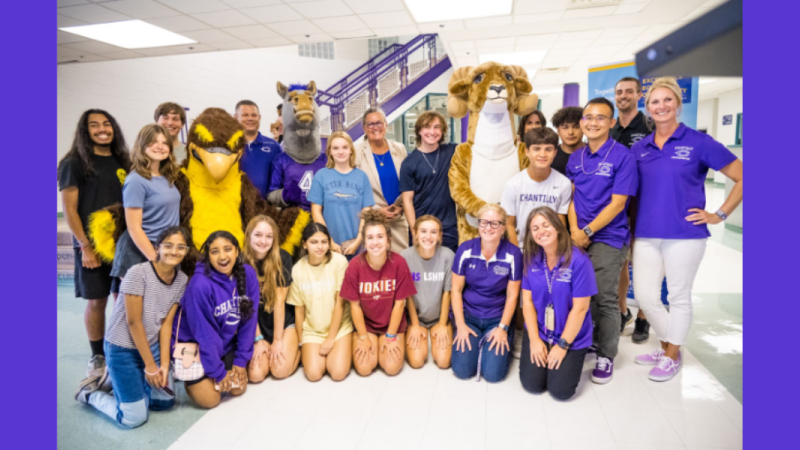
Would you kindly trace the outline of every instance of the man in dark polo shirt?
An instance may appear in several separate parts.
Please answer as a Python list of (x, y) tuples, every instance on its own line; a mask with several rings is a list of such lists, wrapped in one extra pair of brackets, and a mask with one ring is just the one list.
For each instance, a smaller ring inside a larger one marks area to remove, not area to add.
[[(618, 81), (615, 87), (615, 102), (619, 113), (616, 124), (612, 127), (610, 134), (613, 139), (629, 148), (637, 142), (652, 133), (645, 116), (638, 108), (638, 103), (642, 96), (642, 86), (640, 80), (634, 77), (625, 77)], [(627, 305), (627, 294), (630, 283), (628, 260), (626, 261), (621, 272), (619, 290), (619, 305), (622, 317), (621, 330), (634, 319)], [(634, 343), (645, 343), (649, 337), (649, 325), (644, 314), (641, 309), (638, 313), (632, 338)], [(629, 213), (633, 212), (633, 208), (628, 209)]]

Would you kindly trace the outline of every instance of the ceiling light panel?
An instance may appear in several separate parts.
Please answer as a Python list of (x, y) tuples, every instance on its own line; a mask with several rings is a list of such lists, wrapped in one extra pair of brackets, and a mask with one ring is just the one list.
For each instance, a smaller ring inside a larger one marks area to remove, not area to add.
[(489, 17), (495, 16), (510, 15), (512, 11), (513, 4), (513, 0), (495, 0), (491, 1), (481, 0), (405, 0), (406, 5), (418, 23), (438, 21), (454, 20)]
[(481, 54), (479, 58), (481, 63), (492, 61), (503, 64), (510, 65), (519, 65), (523, 67), (540, 64), (545, 57), (548, 51), (546, 50), (539, 51), (516, 52), (500, 53), (491, 53)]
[(139, 20), (130, 20), (100, 24), (61, 28), (61, 30), (86, 37), (91, 39), (127, 49), (148, 48), (197, 43), (189, 38), (156, 26)]

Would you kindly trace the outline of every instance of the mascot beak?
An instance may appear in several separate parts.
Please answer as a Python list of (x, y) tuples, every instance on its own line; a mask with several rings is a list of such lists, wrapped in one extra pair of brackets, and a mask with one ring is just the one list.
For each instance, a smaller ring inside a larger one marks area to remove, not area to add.
[(196, 146), (197, 154), (216, 183), (220, 183), (228, 174), (231, 168), (238, 160), (240, 153), (232, 153), (227, 149), (220, 147), (214, 147), (207, 149)]

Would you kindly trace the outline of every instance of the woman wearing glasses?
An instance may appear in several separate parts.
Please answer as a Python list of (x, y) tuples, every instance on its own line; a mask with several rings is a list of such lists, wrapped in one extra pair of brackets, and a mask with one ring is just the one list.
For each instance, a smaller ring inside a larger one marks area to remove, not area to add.
[(371, 185), (376, 206), (385, 217), (391, 229), (391, 251), (399, 253), (408, 247), (408, 240), (409, 230), (407, 221), (403, 216), (403, 204), (399, 186), (399, 172), (403, 161), (408, 155), (407, 151), (402, 143), (387, 140), (385, 136), (387, 131), (387, 123), (385, 114), (380, 108), (370, 107), (365, 113), (362, 120), (362, 124), (365, 134), (364, 139), (359, 141), (356, 145), (356, 166), (367, 174)]
[(82, 382), (75, 398), (81, 403), (90, 405), (108, 416), (124, 428), (133, 428), (144, 424), (148, 418), (148, 410), (162, 410), (170, 408), (175, 402), (173, 382), (169, 369), (170, 341), (174, 316), (188, 281), (187, 277), (179, 268), (189, 249), (190, 238), (188, 232), (182, 227), (174, 226), (168, 228), (158, 236), (155, 244), (156, 254), (154, 261), (141, 263), (129, 268), (120, 289), (121, 299), (115, 302), (105, 339), (105, 351), (108, 369), (102, 377), (89, 377)]
[(499, 382), (507, 375), (515, 329), (511, 324), (519, 295), (522, 272), (522, 252), (505, 237), (506, 212), (497, 204), (487, 204), (478, 211), (479, 237), (465, 242), (459, 246), (452, 268), (451, 297), (454, 322), (456, 327), (451, 362), (455, 374), (458, 378), (467, 379), (477, 374), (490, 382)]

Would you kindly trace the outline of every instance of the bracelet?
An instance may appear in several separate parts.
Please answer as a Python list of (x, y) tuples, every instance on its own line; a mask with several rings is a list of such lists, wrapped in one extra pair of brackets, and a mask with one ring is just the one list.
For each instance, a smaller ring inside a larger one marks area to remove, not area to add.
[(385, 336), (387, 339), (390, 338), (396, 338), (397, 336), (397, 334), (392, 334), (386, 333)]
[(157, 375), (159, 372), (159, 370), (158, 370), (154, 373), (150, 373), (145, 370), (147, 369), (143, 369), (143, 370), (146, 375), (153, 376)]
[(385, 340), (385, 342), (392, 342), (396, 341), (397, 338), (395, 337), (391, 337), (393, 338), (386, 337)]
[(264, 340), (264, 336), (263, 335), (259, 335), (255, 337), (254, 342), (255, 343), (259, 341)]

